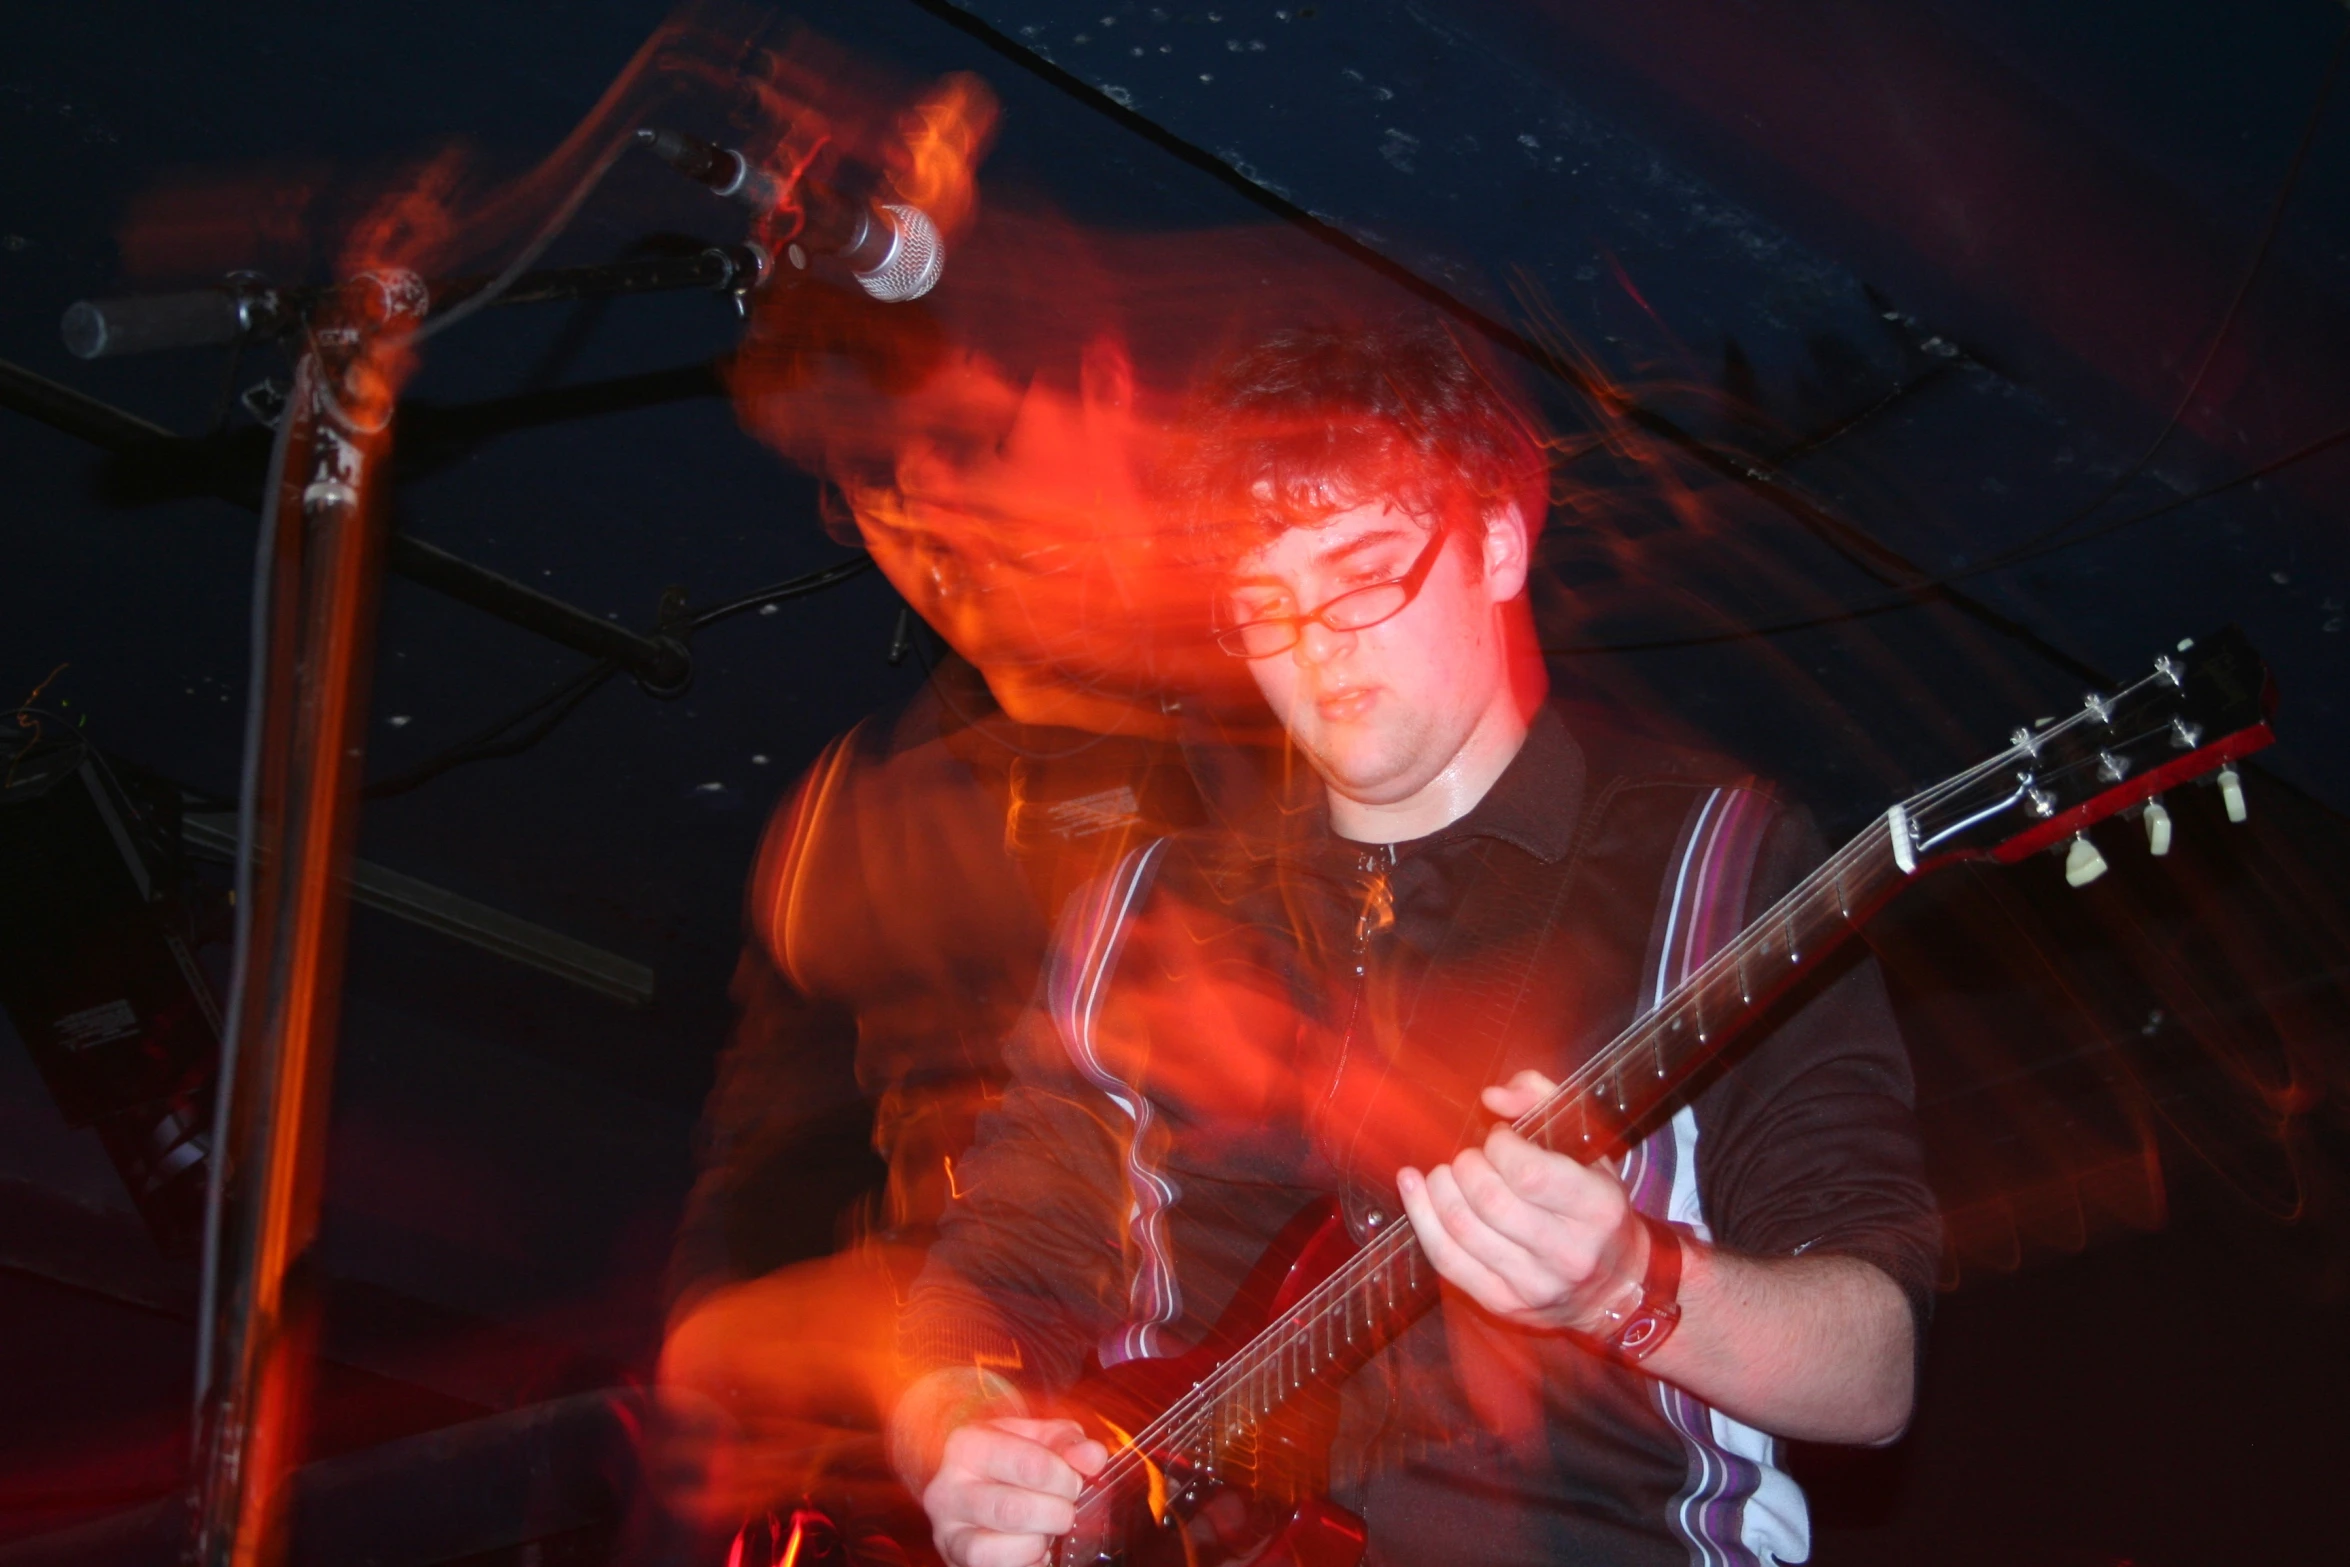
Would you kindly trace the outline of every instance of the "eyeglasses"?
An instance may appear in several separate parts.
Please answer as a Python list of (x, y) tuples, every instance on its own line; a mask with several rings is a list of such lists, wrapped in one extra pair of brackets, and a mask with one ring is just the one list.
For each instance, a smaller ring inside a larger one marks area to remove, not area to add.
[[(1333, 597), (1315, 609), (1301, 615), (1271, 616), (1219, 627), (1215, 634), (1218, 647), (1231, 656), (1259, 660), (1286, 652), (1298, 645), (1307, 624), (1316, 623), (1336, 633), (1363, 630), (1395, 617), (1415, 599), (1434, 566), (1450, 530), (1440, 523), (1403, 577), (1354, 589)], [(1228, 603), (1219, 596), (1220, 609)]]

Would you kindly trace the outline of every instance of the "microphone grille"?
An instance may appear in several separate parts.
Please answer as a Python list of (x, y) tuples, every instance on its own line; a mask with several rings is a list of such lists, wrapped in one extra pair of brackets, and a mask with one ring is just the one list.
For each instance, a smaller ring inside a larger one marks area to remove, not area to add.
[(885, 302), (905, 302), (921, 297), (935, 286), (944, 270), (944, 249), (933, 221), (919, 209), (898, 203), (880, 203), (878, 209), (890, 216), (896, 236), (884, 260), (871, 270), (854, 274), (858, 282), (870, 296)]

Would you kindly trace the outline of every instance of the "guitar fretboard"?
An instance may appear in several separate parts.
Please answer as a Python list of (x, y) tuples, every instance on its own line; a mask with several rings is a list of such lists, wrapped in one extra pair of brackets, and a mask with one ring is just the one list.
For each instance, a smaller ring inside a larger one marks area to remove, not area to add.
[[(1621, 1156), (1673, 1101), (1679, 1089), (1779, 995), (1845, 940), (1907, 874), (1899, 812), (1876, 821), (1666, 994), (1513, 1126), (1536, 1143), (1585, 1161)], [(1389, 1222), (1286, 1315), (1264, 1328), (1134, 1439), (1136, 1448), (1188, 1454), (1210, 1467), (1307, 1385), (1332, 1380), (1362, 1364), (1435, 1302), (1437, 1281), (1405, 1218)]]
[[(2091, 693), (2080, 712), (2015, 731), (2009, 748), (1882, 816), (1649, 1008), (1514, 1126), (1542, 1146), (1587, 1161), (1621, 1155), (1657, 1124), (1704, 1067), (1797, 980), (1843, 943), (1911, 874), (1947, 858), (1982, 857), (2010, 861), (2052, 846), (2117, 812), (2144, 804), (2153, 854), (2167, 852), (2169, 817), (2155, 815), (2162, 791), (2229, 765), (2273, 740), (2265, 719), (2274, 699), (2266, 671), (2239, 633), (2230, 628), (2157, 659), (2152, 673), (2109, 698)], [(1437, 1297), (1435, 1277), (1406, 1220), (1397, 1219), (1122, 1445), (1077, 1500), (1080, 1517), (1093, 1522), (1061, 1540), (1057, 1561), (1096, 1561), (1083, 1547), (1126, 1494), (1159, 1480), (1161, 1464), (1219, 1470), (1224, 1456), (1245, 1460), (1261, 1426), (1304, 1388), (1337, 1382), (1427, 1310)], [(2080, 886), (2104, 870), (2083, 839), (2068, 852), (2067, 879)], [(2230, 771), (2216, 773), (2232, 819), (2243, 819), (2240, 784)]]

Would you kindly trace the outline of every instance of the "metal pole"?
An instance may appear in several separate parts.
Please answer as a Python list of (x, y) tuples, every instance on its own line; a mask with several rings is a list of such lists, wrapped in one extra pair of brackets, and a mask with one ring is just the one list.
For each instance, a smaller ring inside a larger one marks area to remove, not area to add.
[(245, 987), (223, 1063), (221, 1134), (215, 1164), (199, 1428), (195, 1561), (202, 1567), (280, 1567), (286, 1556), (288, 1478), (299, 1461), (317, 1312), (309, 1250), (316, 1231), (347, 904), (346, 876), (361, 777), (364, 695), (379, 583), (372, 486), (388, 448), (395, 387), (407, 368), (406, 333), (422, 313), (423, 288), (410, 274), (383, 272), (368, 311), (341, 311), (315, 324), (300, 369), (283, 481), (263, 502), (277, 509), (262, 736), (253, 812)]

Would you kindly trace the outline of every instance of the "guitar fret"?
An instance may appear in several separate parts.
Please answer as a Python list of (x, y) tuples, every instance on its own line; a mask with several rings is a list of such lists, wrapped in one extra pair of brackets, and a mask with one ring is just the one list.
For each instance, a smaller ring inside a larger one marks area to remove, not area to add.
[[(1519, 1128), (1544, 1147), (1591, 1157), (1624, 1152), (1630, 1129), (1649, 1124), (1673, 1103), (1667, 1091), (1811, 960), (1837, 947), (1901, 880), (1941, 853), (1982, 853), (1967, 837), (1929, 854), (1912, 849), (1942, 842), (2025, 801), (2007, 782), (2016, 757), (2008, 754), (1898, 807), (1829, 859), (1594, 1056), (1553, 1097), (1521, 1119)], [(1340, 1269), (1315, 1283), (1295, 1310), (1251, 1336), (1203, 1381), (1160, 1413), (1099, 1492), (1089, 1486), (1078, 1501), (1088, 1532), (1074, 1533), (1055, 1547), (1054, 1559), (1070, 1566), (1097, 1558), (1094, 1525), (1106, 1522), (1112, 1488), (1132, 1493), (1144, 1479), (1188, 1486), (1196, 1475), (1228, 1465), (1243, 1484), (1272, 1488), (1291, 1467), (1267, 1438), (1265, 1423), (1308, 1383), (1329, 1382), (1387, 1341), (1433, 1303), (1435, 1282), (1406, 1224), (1383, 1228)], [(2093, 697), (2089, 714), (2106, 725), (2111, 752), (2133, 749), (2136, 717), (2119, 712), (2136, 687), (2107, 703)], [(2045, 794), (2030, 792), (2042, 816), (2069, 785), (2059, 774), (2091, 765), (2075, 741), (2049, 757)], [(2085, 724), (2079, 716), (2017, 743), (2039, 767), (2041, 748)], [(2185, 684), (2167, 659), (2156, 668), (2175, 688)], [(2100, 752), (2116, 784), (2126, 767)], [(1961, 805), (1957, 798), (1980, 787), (1989, 798)]]
[[(1872, 889), (1880, 852), (1847, 854), (1816, 871), (1759, 924), (1735, 938), (1645, 1017), (1593, 1058), (1565, 1089), (1521, 1121), (1521, 1130), (1545, 1147), (1593, 1156), (1622, 1149), (1626, 1127), (1655, 1111), (1662, 1088), (1779, 987), (1778, 952), (1785, 951), (1789, 966), (1801, 964), (1804, 946), (1831, 947), (1854, 922), (1851, 871), (1857, 864)], [(1364, 1354), (1393, 1335), (1425, 1306), (1431, 1277), (1406, 1225), (1382, 1230), (1342, 1269), (1309, 1295), (1298, 1310), (1247, 1345), (1211, 1380), (1194, 1390), (1207, 1414), (1166, 1411), (1174, 1450), (1212, 1471), (1220, 1465), (1256, 1465), (1257, 1429), (1307, 1386), (1360, 1364)], [(1661, 1086), (1644, 1093), (1633, 1092), (1634, 1071)]]

